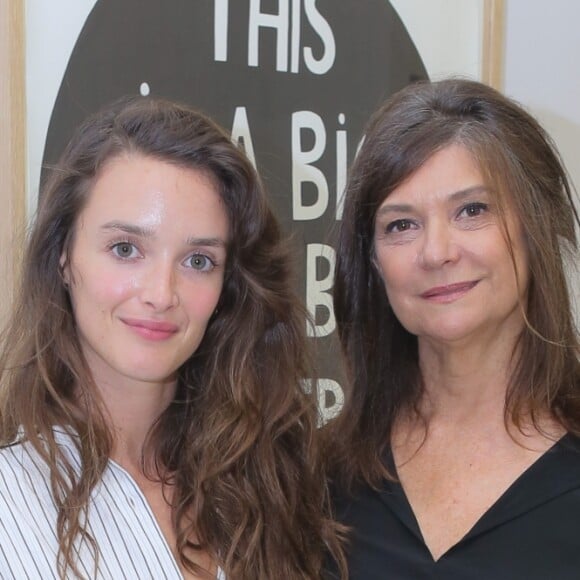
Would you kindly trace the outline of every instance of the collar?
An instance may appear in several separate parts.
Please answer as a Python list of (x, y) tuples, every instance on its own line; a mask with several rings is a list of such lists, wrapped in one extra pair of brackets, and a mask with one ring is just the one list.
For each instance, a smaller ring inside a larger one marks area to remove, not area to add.
[[(457, 545), (481, 535), (542, 505), (572, 490), (580, 488), (580, 437), (568, 433), (543, 454), (526, 470), (520, 475), (483, 515)], [(397, 482), (385, 481), (379, 493), (380, 499), (409, 530), (422, 542), (424, 542), (417, 521), (401, 485)], [(395, 472), (392, 454), (387, 459), (388, 466)]]

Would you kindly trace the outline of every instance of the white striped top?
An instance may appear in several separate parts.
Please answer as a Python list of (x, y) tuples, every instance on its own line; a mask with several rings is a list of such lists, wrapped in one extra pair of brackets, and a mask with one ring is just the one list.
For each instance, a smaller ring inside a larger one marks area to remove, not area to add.
[[(88, 510), (88, 530), (99, 546), (98, 570), (94, 569), (95, 559), (86, 545), (79, 546), (79, 568), (87, 578), (102, 580), (183, 580), (183, 576), (151, 510), (143, 494), (131, 476), (117, 464), (110, 460), (101, 481), (93, 491)], [(57, 565), (58, 544), (56, 534), (57, 511), (50, 490), (49, 469), (28, 443), (18, 443), (0, 450), (0, 580), (18, 579), (58, 580)], [(55, 428), (55, 437), (75, 466), (79, 467), (78, 455), (69, 435)], [(225, 580), (220, 571), (217, 580)]]

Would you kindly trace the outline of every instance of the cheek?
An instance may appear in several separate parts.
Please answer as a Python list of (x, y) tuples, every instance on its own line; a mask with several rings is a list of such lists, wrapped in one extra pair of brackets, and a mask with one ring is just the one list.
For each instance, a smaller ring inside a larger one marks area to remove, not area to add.
[(473, 254), (480, 263), (485, 264), (490, 271), (495, 272), (497, 276), (505, 282), (510, 281), (515, 281), (514, 260), (520, 284), (525, 284), (528, 276), (528, 263), (527, 252), (525, 247), (519, 239), (512, 239), (512, 253), (505, 240), (498, 232), (496, 238), (482, 239), (480, 244), (473, 247)]
[(403, 288), (409, 283), (412, 272), (410, 266), (411, 262), (402, 256), (399, 256), (394, 253), (381, 253), (375, 258), (376, 266), (379, 275), (382, 279), (388, 294), (392, 293), (399, 289)]
[(417, 282), (413, 267), (413, 258), (402, 252), (393, 251), (386, 255), (378, 256), (376, 260), (376, 268), (383, 282), (388, 301), (396, 317), (408, 330), (412, 332), (414, 315), (416, 309), (415, 300)]
[(71, 291), (73, 302), (77, 303), (82, 300), (89, 301), (96, 305), (105, 305), (121, 301), (131, 296), (139, 285), (138, 279), (133, 276), (120, 276), (116, 273), (102, 269), (98, 272), (84, 272), (76, 270), (74, 276), (74, 283), (71, 287)]
[(210, 284), (196, 287), (190, 290), (186, 295), (183, 305), (188, 314), (190, 319), (201, 320), (208, 320), (214, 312), (218, 303), (221, 294), (222, 284)]

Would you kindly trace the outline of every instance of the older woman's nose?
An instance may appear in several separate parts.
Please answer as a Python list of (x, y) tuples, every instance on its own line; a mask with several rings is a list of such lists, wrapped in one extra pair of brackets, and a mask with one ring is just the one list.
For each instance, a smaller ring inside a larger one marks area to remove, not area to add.
[(454, 238), (452, 229), (447, 223), (441, 222), (435, 222), (427, 225), (424, 230), (419, 251), (419, 263), (423, 268), (430, 269), (438, 268), (449, 263), (455, 263), (459, 258), (460, 253), (458, 244)]

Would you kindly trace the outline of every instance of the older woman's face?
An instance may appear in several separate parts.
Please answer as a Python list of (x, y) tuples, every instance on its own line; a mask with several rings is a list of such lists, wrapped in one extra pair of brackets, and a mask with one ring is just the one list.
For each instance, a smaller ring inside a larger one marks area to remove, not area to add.
[(450, 145), (435, 154), (384, 200), (377, 213), (375, 223), (375, 260), (385, 285), (389, 301), (397, 317), (407, 330), (422, 339), (449, 342), (508, 338), (518, 336), (524, 321), (518, 304), (524, 299), (528, 278), (528, 266), (524, 240), (519, 222), (514, 215), (505, 215), (518, 274), (517, 279), (512, 259), (493, 197), (486, 189), (481, 173), (467, 150), (459, 145)]
[(123, 155), (107, 163), (94, 183), (86, 206), (77, 219), (74, 238), (64, 274), (68, 284), (81, 347), (97, 384), (116, 386), (128, 383), (170, 383), (176, 371), (198, 347), (222, 290), (229, 224), (226, 210), (214, 185), (203, 173), (140, 155)]

